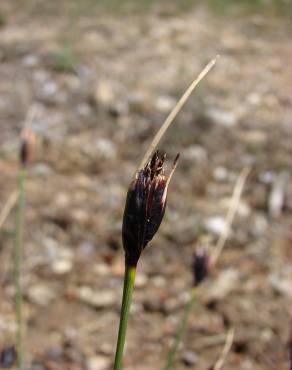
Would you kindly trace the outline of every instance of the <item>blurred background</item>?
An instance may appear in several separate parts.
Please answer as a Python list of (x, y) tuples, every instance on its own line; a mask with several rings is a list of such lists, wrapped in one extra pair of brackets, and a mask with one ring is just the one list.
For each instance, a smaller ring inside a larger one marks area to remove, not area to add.
[[(25, 346), (27, 370), (106, 370), (112, 368), (122, 291), (124, 260), (121, 242), (121, 223), (127, 187), (153, 136), (182, 93), (209, 60), (220, 54), (218, 64), (193, 94), (160, 145), (167, 152), (169, 169), (176, 153), (181, 151), (181, 159), (170, 186), (167, 211), (160, 230), (140, 261), (127, 339), (124, 368), (130, 370), (161, 369), (192, 285), (190, 263), (195, 248), (203, 243), (213, 247), (226, 225), (225, 217), (237, 176), (246, 165), (251, 169), (229, 238), (216, 270), (192, 312), (187, 332), (175, 363), (175, 369), (207, 369), (221, 352), (227, 329), (232, 326), (236, 329), (234, 344), (225, 365), (225, 369), (288, 369), (289, 315), (291, 311), (292, 285), (291, 241), (292, 177), (292, 76), (291, 71), (292, 49), (292, 1), (277, 0), (142, 1), (44, 0), (0, 0), (0, 211), (17, 186), (19, 131), (25, 122), (31, 124), (38, 137), (34, 158), (26, 183), (25, 239), (23, 269), (24, 308), (26, 325)], [(12, 211), (0, 231), (0, 348), (15, 343), (13, 244), (16, 211)]]

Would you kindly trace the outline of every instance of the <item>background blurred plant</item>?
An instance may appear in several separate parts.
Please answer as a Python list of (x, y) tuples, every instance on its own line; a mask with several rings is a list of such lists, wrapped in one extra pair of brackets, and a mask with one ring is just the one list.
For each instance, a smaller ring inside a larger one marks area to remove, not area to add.
[(225, 343), (221, 354), (217, 361), (216, 361), (214, 365), (213, 365), (207, 370), (220, 370), (222, 369), (227, 356), (232, 346), (234, 337), (234, 329), (230, 329), (227, 334), (226, 337)]
[(205, 247), (200, 246), (196, 249), (192, 266), (193, 278), (194, 283), (190, 294), (190, 298), (185, 307), (181, 322), (180, 323), (174, 338), (173, 343), (169, 351), (166, 365), (164, 370), (170, 370), (173, 366), (176, 354), (187, 327), (188, 320), (193, 306), (197, 299), (200, 287), (202, 289), (201, 285), (215, 266), (227, 240), (228, 234), (232, 225), (239, 203), (246, 179), (250, 170), (248, 168), (244, 168), (238, 177), (232, 194), (231, 203), (226, 216), (226, 220), (227, 228), (222, 233), (218, 240), (213, 252), (211, 254)]
[(51, 64), (53, 69), (58, 72), (71, 72), (71, 73), (76, 71), (76, 67), (79, 61), (77, 55), (69, 45), (67, 45), (55, 52), (50, 56), (51, 58)]
[(4, 348), (3, 348), (0, 354), (0, 368), (3, 369), (7, 369), (11, 368), (14, 364), (16, 360), (17, 356), (17, 353), (14, 346), (8, 346)]
[(16, 320), (16, 335), (17, 355), (18, 369), (23, 370), (23, 316), (22, 303), (23, 299), (22, 286), (22, 276), (23, 230), (25, 199), (25, 181), (27, 174), (27, 168), (32, 159), (34, 145), (35, 143), (35, 136), (28, 125), (23, 128), (21, 135), (20, 151), (19, 155), (20, 167), (18, 175), (18, 194), (16, 218), (15, 241), (14, 257), (15, 259), (15, 298)]
[[(223, 14), (230, 11), (239, 11), (237, 10), (250, 12), (255, 11), (265, 12), (272, 13), (270, 12), (286, 15), (291, 15), (292, 5), (290, 0), (210, 0), (205, 1), (201, 0), (161, 0), (157, 1), (153, 0), (143, 0), (138, 2), (133, 0), (102, 0), (97, 2), (93, 0), (89, 0), (79, 1), (81, 0), (71, 1), (66, 0), (61, 3), (65, 11), (68, 12), (73, 19), (80, 14), (86, 14), (89, 12), (97, 13), (101, 11), (111, 14), (129, 12), (133, 13), (155, 9), (163, 16), (173, 16), (188, 11), (192, 8), (202, 5), (208, 5), (210, 9), (216, 11), (217, 14)], [(43, 8), (46, 14), (51, 14), (55, 12), (57, 2), (52, 1), (44, 4)], [(31, 4), (28, 0), (28, 6)]]

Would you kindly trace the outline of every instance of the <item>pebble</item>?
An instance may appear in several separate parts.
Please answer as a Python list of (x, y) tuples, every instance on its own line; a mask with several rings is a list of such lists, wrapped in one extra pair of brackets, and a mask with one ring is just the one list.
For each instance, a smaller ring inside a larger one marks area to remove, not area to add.
[(215, 180), (220, 182), (224, 182), (224, 181), (228, 180), (229, 175), (228, 171), (225, 167), (219, 166), (214, 169), (213, 174)]
[(129, 112), (129, 107), (127, 102), (125, 101), (117, 101), (109, 107), (109, 113), (114, 117), (126, 116)]
[(203, 161), (207, 160), (208, 154), (207, 156), (207, 152), (202, 146), (198, 145), (191, 145), (193, 146), (189, 146), (183, 153), (183, 157), (187, 160), (191, 162), (196, 161)]
[(104, 263), (101, 262), (101, 263), (96, 264), (94, 268), (94, 270), (98, 275), (103, 276), (109, 276), (111, 272), (110, 267), (109, 268), (108, 264)]
[(90, 116), (92, 109), (91, 111), (91, 106), (89, 104), (85, 103), (81, 103), (76, 106), (76, 108), (77, 114), (81, 116), (82, 117), (86, 117)]
[(40, 283), (29, 287), (28, 292), (28, 296), (31, 302), (41, 306), (46, 306), (52, 302), (56, 297), (57, 295), (55, 290), (47, 284)]
[(238, 284), (239, 274), (237, 270), (233, 269), (229, 269), (224, 271), (218, 276), (216, 280), (212, 281), (212, 283), (209, 288), (211, 288), (206, 291), (207, 300), (210, 301), (215, 301), (222, 300), (232, 291), (233, 291)]
[(260, 214), (259, 214), (254, 217), (253, 222), (251, 226), (251, 234), (255, 237), (260, 237), (264, 234), (266, 233), (268, 226), (268, 222), (265, 216)]
[(105, 370), (109, 369), (111, 363), (110, 359), (104, 356), (98, 355), (91, 357), (87, 362), (87, 370)]
[(158, 275), (160, 276), (156, 276), (151, 279), (151, 281), (155, 287), (159, 288), (164, 287), (168, 284), (167, 283), (166, 279), (162, 276)]
[(273, 182), (275, 177), (275, 173), (271, 171), (266, 171), (262, 173), (260, 173), (259, 177), (259, 181), (263, 183), (264, 184), (268, 184), (268, 185), (272, 183)]
[(275, 179), (272, 186), (269, 196), (268, 201), (268, 205), (269, 215), (273, 218), (277, 218), (281, 215), (284, 204), (285, 193), (289, 178), (289, 174), (286, 172), (281, 172)]
[(38, 176), (42, 176), (46, 177), (53, 174), (54, 171), (53, 171), (52, 167), (44, 163), (38, 163), (34, 165), (33, 166), (31, 170), (32, 174)]
[(236, 115), (232, 112), (222, 110), (214, 108), (208, 110), (206, 114), (208, 119), (213, 123), (224, 127), (229, 128), (234, 127), (237, 123), (237, 119)]
[(72, 260), (68, 259), (60, 259), (62, 260), (57, 260), (52, 263), (52, 270), (55, 274), (62, 275), (68, 273), (72, 270), (73, 264)]
[(197, 364), (198, 360), (198, 357), (194, 352), (190, 351), (185, 351), (182, 355), (182, 360), (184, 364), (188, 367), (191, 367)]
[(58, 88), (57, 84), (53, 81), (48, 81), (43, 85), (41, 90), (41, 94), (43, 98), (48, 97), (50, 97), (56, 94), (58, 90)]
[(76, 290), (76, 294), (79, 299), (83, 302), (95, 308), (102, 308), (111, 306), (115, 303), (117, 298), (114, 291), (105, 291), (95, 290), (89, 286), (82, 286)]
[(249, 94), (248, 94), (246, 98), (247, 103), (250, 105), (254, 106), (258, 106), (262, 103), (262, 99), (261, 95), (257, 94), (259, 93), (253, 92)]
[(167, 95), (162, 95), (158, 97), (155, 102), (155, 107), (159, 112), (166, 113), (171, 111), (175, 105), (176, 104), (176, 100), (172, 97)]
[(56, 274), (61, 275), (70, 272), (73, 267), (73, 261), (74, 255), (73, 251), (69, 248), (60, 246), (56, 240), (51, 238), (43, 238), (42, 241), (45, 247), (45, 253), (46, 257), (49, 262), (51, 270)]
[(30, 54), (23, 57), (22, 62), (24, 66), (29, 67), (35, 67), (39, 64), (40, 60), (39, 56), (34, 54)]
[(136, 288), (141, 288), (145, 287), (148, 281), (148, 279), (147, 275), (140, 273), (139, 274), (138, 273), (136, 277), (135, 284)]
[(213, 216), (206, 220), (205, 225), (206, 229), (213, 234), (217, 235), (218, 236), (224, 233), (228, 233), (229, 231), (229, 227), (224, 217), (218, 216)]
[(148, 97), (143, 93), (141, 92), (135, 92), (131, 94), (130, 94), (128, 98), (128, 102), (129, 110), (132, 112), (140, 114), (143, 113), (148, 112), (150, 109), (150, 105)]
[(100, 157), (107, 159), (112, 159), (116, 158), (117, 154), (117, 151), (116, 146), (111, 140), (104, 138), (98, 138), (95, 143), (95, 146), (98, 153)]
[(101, 104), (105, 106), (109, 106), (112, 105), (115, 99), (115, 94), (113, 84), (108, 81), (104, 80), (100, 80), (97, 85), (96, 88), (95, 95), (95, 99), (97, 104)]
[(277, 292), (290, 299), (292, 298), (292, 264), (289, 264), (282, 270), (280, 274), (271, 274), (269, 277), (269, 282), (273, 289)]

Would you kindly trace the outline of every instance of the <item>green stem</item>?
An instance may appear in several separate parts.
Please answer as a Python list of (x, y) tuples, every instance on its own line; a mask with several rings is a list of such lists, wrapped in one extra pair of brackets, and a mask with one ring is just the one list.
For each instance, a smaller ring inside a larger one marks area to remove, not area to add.
[(128, 320), (129, 312), (134, 285), (136, 270), (136, 266), (128, 266), (126, 263), (125, 268), (124, 283), (122, 303), (120, 318), (119, 330), (117, 343), (115, 359), (114, 370), (120, 370), (122, 365), (122, 360), (124, 348), (126, 333)]
[(169, 351), (166, 365), (163, 370), (169, 370), (172, 368), (176, 353), (179, 345), (182, 339), (184, 333), (186, 329), (187, 324), (190, 313), (197, 296), (197, 289), (193, 288), (191, 292), (191, 297), (187, 304), (186, 304), (182, 320), (177, 331), (175, 336), (174, 341)]
[(17, 325), (16, 332), (16, 342), (17, 350), (18, 368), (19, 370), (23, 370), (23, 352), (22, 323), (22, 286), (21, 282), (22, 268), (22, 253), (23, 231), (24, 205), (24, 185), (26, 174), (26, 169), (21, 169), (18, 176), (18, 191), (19, 191), (17, 208), (16, 221), (15, 244), (15, 288), (16, 289), (15, 296), (16, 321)]

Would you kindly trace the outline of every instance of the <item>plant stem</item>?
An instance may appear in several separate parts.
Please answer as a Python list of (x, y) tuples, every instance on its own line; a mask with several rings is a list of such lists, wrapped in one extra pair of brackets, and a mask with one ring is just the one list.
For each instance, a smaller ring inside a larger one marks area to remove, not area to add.
[(18, 367), (19, 370), (23, 370), (23, 352), (22, 323), (22, 286), (21, 282), (22, 268), (22, 253), (23, 231), (24, 205), (24, 185), (26, 174), (26, 169), (20, 169), (18, 177), (18, 185), (19, 191), (17, 208), (16, 221), (15, 244), (15, 288), (16, 289), (15, 296), (16, 322), (17, 326), (16, 333), (17, 357)]
[(189, 316), (194, 303), (196, 301), (197, 295), (197, 289), (193, 288), (191, 292), (191, 297), (189, 301), (187, 302), (182, 319), (175, 336), (174, 341), (169, 351), (166, 365), (163, 370), (169, 370), (172, 368), (176, 353), (179, 345), (181, 341), (186, 328)]
[(120, 370), (122, 365), (122, 360), (124, 348), (126, 333), (128, 320), (129, 312), (132, 296), (134, 285), (136, 270), (136, 266), (128, 266), (126, 263), (125, 267), (124, 282), (122, 304), (120, 318), (119, 330), (117, 343), (115, 359), (114, 370)]

